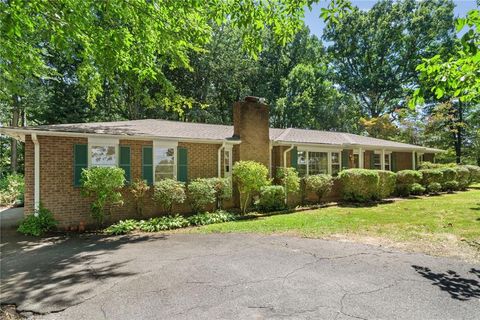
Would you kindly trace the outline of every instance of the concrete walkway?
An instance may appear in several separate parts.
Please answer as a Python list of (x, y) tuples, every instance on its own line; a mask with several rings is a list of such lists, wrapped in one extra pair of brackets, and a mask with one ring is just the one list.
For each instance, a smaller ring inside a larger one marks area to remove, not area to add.
[(216, 234), (210, 235), (184, 234), (158, 235), (111, 237), (89, 235), (35, 239), (16, 235), (2, 239), (1, 274), (1, 303), (15, 303), (20, 311), (39, 319), (338, 319), (478, 319), (480, 307), (480, 267), (457, 260), (385, 250), (384, 248), (350, 243), (293, 237), (240, 234)]

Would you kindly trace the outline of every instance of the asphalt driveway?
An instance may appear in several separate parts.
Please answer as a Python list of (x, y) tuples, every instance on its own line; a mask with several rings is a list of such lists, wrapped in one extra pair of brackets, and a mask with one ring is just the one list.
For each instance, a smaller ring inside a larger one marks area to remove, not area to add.
[(106, 237), (91, 235), (49, 238), (37, 240), (3, 232), (1, 250), (1, 303), (15, 303), (20, 311), (40, 319), (307, 319), (478, 319), (480, 307), (480, 266), (455, 260), (391, 251), (383, 248), (350, 243), (293, 237), (232, 234), (199, 235), (195, 234), (145, 235)]

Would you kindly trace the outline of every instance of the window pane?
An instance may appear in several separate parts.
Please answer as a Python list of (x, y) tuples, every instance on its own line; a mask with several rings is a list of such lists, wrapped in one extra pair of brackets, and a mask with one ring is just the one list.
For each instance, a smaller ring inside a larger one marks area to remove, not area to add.
[(385, 154), (385, 170), (390, 170), (390, 154)]
[(226, 176), (229, 172), (230, 174), (230, 151), (224, 151), (224, 173)]
[(374, 159), (374, 169), (380, 170), (381, 168), (381, 155), (379, 154), (375, 154), (373, 155)]
[(354, 168), (359, 168), (359, 154), (354, 154)]
[(115, 146), (92, 146), (91, 149), (91, 165), (94, 166), (115, 166), (116, 164), (116, 150)]
[(157, 147), (154, 154), (155, 174), (155, 180), (159, 180), (165, 178), (174, 178), (174, 148)]
[(335, 176), (339, 173), (337, 172), (340, 172), (340, 165), (338, 164), (332, 164), (332, 175)]
[(328, 173), (328, 153), (322, 152), (309, 152), (309, 175), (320, 174), (324, 174)]
[(335, 152), (332, 152), (331, 155), (332, 166), (333, 164), (337, 164), (341, 163), (338, 161), (340, 160), (339, 153)]
[(300, 151), (296, 154), (298, 154), (297, 161), (297, 170), (300, 176), (305, 176), (306, 174), (307, 168), (306, 151)]

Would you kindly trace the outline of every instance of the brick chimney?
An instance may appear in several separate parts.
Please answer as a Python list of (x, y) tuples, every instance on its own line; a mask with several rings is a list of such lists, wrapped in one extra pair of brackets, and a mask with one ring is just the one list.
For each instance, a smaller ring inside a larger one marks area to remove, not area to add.
[(237, 159), (242, 160), (253, 160), (262, 163), (268, 168), (269, 166), (269, 155), (270, 151), (269, 146), (269, 109), (267, 105), (263, 103), (263, 99), (249, 96), (242, 101), (236, 102), (233, 107), (233, 115), (234, 137), (241, 140), (241, 143), (238, 147), (238, 152)]

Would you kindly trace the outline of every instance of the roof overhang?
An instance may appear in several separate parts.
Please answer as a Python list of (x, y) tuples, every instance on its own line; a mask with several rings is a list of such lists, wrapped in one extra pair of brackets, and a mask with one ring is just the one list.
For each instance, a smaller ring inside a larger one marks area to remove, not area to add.
[(4, 134), (21, 141), (25, 142), (25, 136), (30, 135), (34, 133), (38, 135), (45, 136), (79, 137), (83, 137), (87, 138), (92, 137), (96, 137), (111, 138), (129, 140), (160, 140), (184, 142), (198, 143), (223, 144), (221, 143), (236, 144), (240, 144), (242, 140), (234, 139), (202, 139), (178, 137), (170, 137), (145, 135), (112, 134), (77, 132), (55, 131), (31, 129), (4, 127), (0, 129), (0, 133)]
[(430, 148), (418, 146), (410, 147), (380, 146), (360, 144), (351, 144), (353, 143), (345, 144), (333, 144), (311, 143), (301, 142), (281, 141), (271, 140), (273, 146), (289, 146), (293, 145), (298, 146), (304, 146), (319, 147), (327, 149), (337, 148), (346, 149), (356, 149), (361, 148), (365, 150), (372, 150), (370, 151), (379, 150), (384, 150), (402, 152), (412, 152), (435, 153), (446, 152), (440, 149)]

